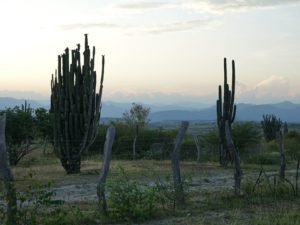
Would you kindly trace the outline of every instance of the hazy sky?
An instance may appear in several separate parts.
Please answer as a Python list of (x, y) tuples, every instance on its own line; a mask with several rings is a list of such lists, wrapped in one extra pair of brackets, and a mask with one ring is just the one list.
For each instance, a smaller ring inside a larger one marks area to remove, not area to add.
[(273, 102), (285, 99), (300, 103), (300, 0), (152, 0), (12, 0), (0, 2), (1, 11), (0, 18), (1, 35), (0, 68), (0, 95), (4, 95), (11, 91), (22, 91), (23, 98), (28, 96), (27, 90), (46, 96), (50, 95), (50, 78), (57, 66), (57, 55), (62, 53), (66, 47), (75, 48), (77, 43), (83, 44), (84, 33), (88, 33), (90, 45), (96, 46), (96, 70), (101, 71), (100, 54), (106, 54), (106, 66), (104, 94), (104, 100), (157, 102), (198, 101), (214, 102), (218, 86), (223, 80), (223, 57), (236, 60), (238, 91), (237, 102)]

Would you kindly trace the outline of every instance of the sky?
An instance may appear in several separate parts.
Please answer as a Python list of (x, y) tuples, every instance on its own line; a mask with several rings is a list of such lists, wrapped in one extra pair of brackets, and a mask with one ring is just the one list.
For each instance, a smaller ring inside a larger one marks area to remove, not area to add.
[[(235, 59), (237, 87), (236, 102), (255, 103), (268, 103), (286, 100), (300, 103), (300, 0), (148, 0), (14, 0), (6, 1), (2, 0), (0, 4), (1, 9), (0, 20), (1, 33), (0, 38), (1, 47), (0, 56), (0, 96), (6, 96), (41, 99), (50, 98), (50, 79), (57, 66), (57, 55), (62, 54), (66, 46), (73, 50), (78, 42), (84, 44), (84, 33), (89, 34), (89, 44), (96, 47), (96, 69), (100, 75), (101, 67), (101, 54), (106, 56), (104, 91), (103, 100), (107, 101), (156, 103), (171, 104), (182, 101), (214, 104), (217, 97), (218, 85), (223, 82), (223, 58), (227, 57), (228, 61)], [(230, 73), (231, 67), (229, 63), (228, 68)]]

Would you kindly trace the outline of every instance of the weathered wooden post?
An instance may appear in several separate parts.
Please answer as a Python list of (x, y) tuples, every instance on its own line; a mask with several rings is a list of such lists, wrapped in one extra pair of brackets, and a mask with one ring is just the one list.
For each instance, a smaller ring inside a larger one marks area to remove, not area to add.
[(225, 135), (227, 147), (230, 152), (234, 157), (235, 170), (234, 177), (235, 182), (234, 187), (235, 191), (235, 195), (239, 196), (240, 195), (240, 191), (242, 175), (242, 171), (240, 165), (240, 158), (239, 153), (234, 144), (232, 138), (228, 121), (226, 121), (225, 124)]
[(285, 161), (285, 151), (284, 147), (283, 132), (281, 128), (276, 132), (276, 139), (279, 147), (280, 153), (280, 169), (279, 174), (281, 180), (282, 178), (282, 181), (285, 177), (286, 159)]
[(296, 181), (295, 193), (296, 191), (296, 196), (298, 196), (298, 181), (299, 175), (300, 161), (300, 155), (298, 158), (296, 172), (296, 178), (295, 183)]
[(7, 209), (7, 224), (9, 225), (13, 225), (17, 224), (17, 220), (16, 216), (17, 212), (16, 191), (14, 185), (14, 177), (12, 172), (10, 168), (9, 160), (6, 149), (5, 134), (6, 119), (5, 115), (1, 115), (3, 116), (0, 116), (0, 172), (2, 179), (3, 179), (6, 193)]
[(200, 161), (201, 148), (198, 137), (196, 136), (198, 135), (194, 135), (193, 137), (195, 145), (197, 149), (197, 162), (201, 162)]
[(189, 124), (190, 123), (186, 121), (182, 121), (180, 130), (179, 131), (176, 137), (175, 144), (173, 151), (171, 154), (172, 169), (173, 173), (173, 177), (175, 193), (175, 198), (176, 202), (181, 204), (185, 202), (182, 183), (181, 179), (180, 166), (180, 150), (184, 136), (188, 128)]
[(99, 202), (99, 203), (102, 202), (102, 207), (104, 211), (107, 211), (107, 204), (105, 194), (105, 187), (107, 175), (109, 170), (111, 155), (112, 147), (115, 137), (115, 128), (114, 126), (110, 126), (107, 130), (106, 136), (106, 140), (104, 146), (104, 151), (102, 168), (100, 173), (99, 180), (97, 187), (97, 194)]

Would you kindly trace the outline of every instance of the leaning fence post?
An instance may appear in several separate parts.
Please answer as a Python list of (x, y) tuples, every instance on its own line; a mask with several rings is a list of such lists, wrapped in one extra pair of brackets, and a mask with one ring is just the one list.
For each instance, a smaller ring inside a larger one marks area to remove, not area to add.
[(5, 134), (6, 118), (5, 114), (1, 116), (0, 117), (0, 174), (4, 182), (5, 189), (6, 193), (7, 209), (7, 224), (9, 225), (13, 225), (17, 224), (16, 214), (17, 214), (16, 192), (14, 185), (14, 179), (13, 174), (10, 168), (8, 156), (6, 149)]
[(173, 175), (174, 186), (175, 192), (175, 196), (176, 202), (180, 203), (184, 203), (185, 201), (184, 196), (182, 183), (181, 179), (180, 168), (180, 150), (184, 136), (188, 128), (189, 124), (190, 123), (186, 121), (182, 121), (180, 130), (179, 131), (176, 137), (175, 144), (173, 151), (171, 154), (171, 158)]
[(115, 135), (115, 128), (114, 126), (110, 126), (107, 130), (106, 136), (106, 140), (104, 146), (104, 152), (102, 168), (100, 173), (99, 180), (97, 187), (97, 194), (99, 202), (99, 203), (102, 202), (102, 207), (104, 211), (107, 211), (107, 204), (105, 194), (105, 187), (107, 175), (109, 170), (111, 155), (112, 146), (114, 141)]
[(286, 160), (285, 159), (285, 151), (284, 146), (283, 133), (282, 129), (281, 129), (276, 132), (276, 137), (280, 152), (280, 170), (279, 175), (281, 180), (282, 178), (282, 181), (285, 177)]

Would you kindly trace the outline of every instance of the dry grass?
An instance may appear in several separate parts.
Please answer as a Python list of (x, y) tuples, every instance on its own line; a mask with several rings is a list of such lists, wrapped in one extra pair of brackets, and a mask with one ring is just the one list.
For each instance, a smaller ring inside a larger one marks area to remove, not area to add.
[[(213, 196), (232, 195), (230, 191), (233, 184), (233, 167), (224, 168), (213, 162), (200, 163), (183, 161), (185, 162), (181, 162), (182, 173), (192, 178), (191, 186), (191, 191), (189, 195), (187, 205), (178, 208), (175, 214), (159, 216), (155, 219), (144, 223), (146, 225), (179, 225), (187, 224), (191, 225), (230, 224), (251, 224), (272, 225), (267, 221), (273, 221), (273, 224), (300, 224), (300, 219), (298, 214), (300, 205), (299, 198), (292, 201), (283, 199), (276, 202), (256, 203), (249, 203), (247, 199), (243, 198), (239, 199), (231, 198), (207, 198), (206, 193), (209, 192)], [(13, 168), (17, 183), (17, 189), (22, 190), (23, 185), (29, 183), (28, 174), (32, 172), (34, 181), (43, 182), (53, 181), (55, 187), (60, 187), (73, 184), (96, 184), (102, 163), (101, 156), (87, 156), (82, 162), (82, 168), (80, 174), (67, 175), (61, 165), (60, 162), (54, 154), (48, 153), (45, 156), (40, 150), (36, 150), (24, 158), (17, 167)], [(171, 162), (167, 160), (165, 161), (141, 160), (134, 161), (118, 160), (112, 160), (110, 169), (109, 180), (113, 179), (118, 175), (119, 167), (123, 167), (130, 178), (147, 181), (152, 181), (159, 177), (164, 177), (171, 174)], [(255, 179), (260, 169), (260, 165), (243, 165), (244, 175), (244, 179)], [(92, 216), (96, 208), (95, 202), (83, 201), (77, 202), (75, 205)], [(277, 172), (277, 166), (267, 166), (265, 170)], [(67, 207), (75, 203), (68, 202)]]

